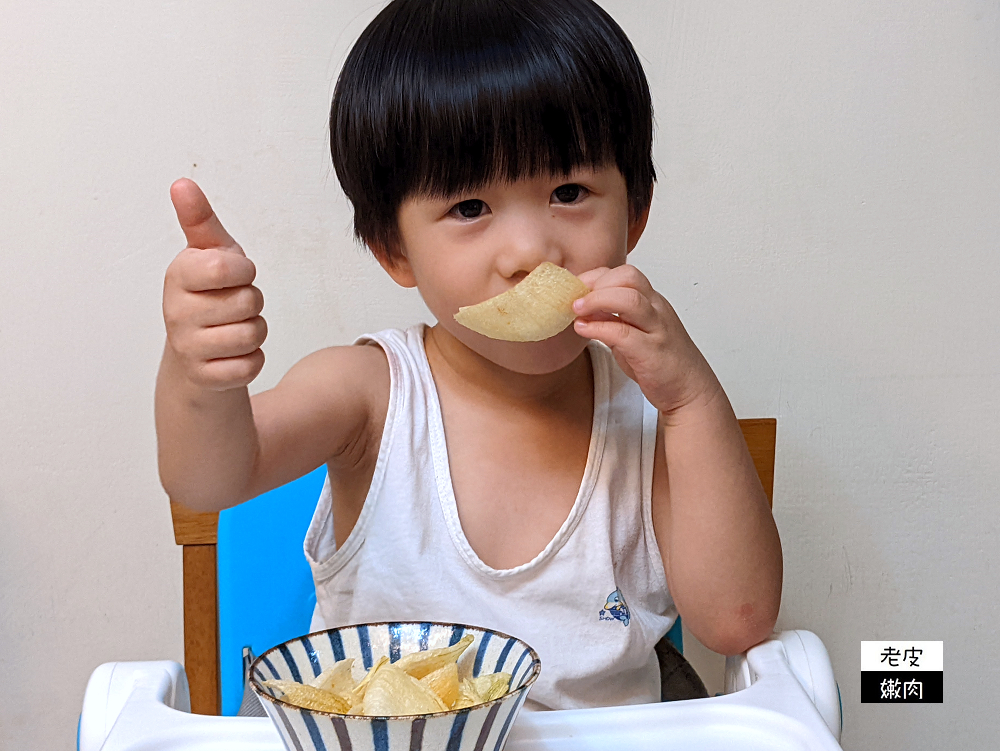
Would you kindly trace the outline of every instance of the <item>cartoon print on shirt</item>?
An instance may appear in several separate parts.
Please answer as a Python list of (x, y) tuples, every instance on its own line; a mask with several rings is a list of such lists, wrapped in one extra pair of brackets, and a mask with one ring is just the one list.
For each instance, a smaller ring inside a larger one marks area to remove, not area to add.
[(628, 626), (630, 619), (630, 614), (629, 609), (622, 594), (619, 589), (617, 589), (609, 595), (603, 609), (599, 611), (599, 620), (605, 620), (607, 621), (618, 620), (622, 622), (624, 626)]

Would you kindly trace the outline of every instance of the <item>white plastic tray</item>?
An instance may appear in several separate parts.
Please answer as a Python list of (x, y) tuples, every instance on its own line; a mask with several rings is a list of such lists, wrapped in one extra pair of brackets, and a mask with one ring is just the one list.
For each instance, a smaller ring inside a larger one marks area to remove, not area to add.
[[(786, 631), (727, 663), (727, 694), (719, 697), (668, 703), (596, 709), (521, 713), (512, 729), (505, 751), (838, 751), (841, 726), (839, 695), (824, 645), (813, 633), (805, 631)], [(216, 717), (190, 714), (187, 682), (182, 667), (173, 661), (108, 663), (96, 669), (88, 684), (81, 718), (80, 751), (285, 751), (277, 732), (268, 718)]]

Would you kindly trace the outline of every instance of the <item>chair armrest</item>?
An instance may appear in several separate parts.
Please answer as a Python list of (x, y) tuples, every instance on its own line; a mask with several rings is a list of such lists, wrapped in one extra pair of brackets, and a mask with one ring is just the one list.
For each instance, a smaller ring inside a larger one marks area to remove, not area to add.
[[(804, 630), (790, 630), (775, 633), (763, 643), (777, 642), (793, 674), (839, 742), (842, 731), (842, 706), (839, 689), (825, 645), (815, 633)], [(725, 693), (729, 694), (747, 688), (758, 680), (759, 676), (753, 666), (753, 653), (762, 645), (757, 645), (743, 654), (726, 658), (725, 683)]]
[(94, 670), (87, 684), (80, 720), (78, 751), (99, 751), (102, 747), (128, 701), (139, 684), (148, 689), (156, 700), (171, 708), (186, 712), (190, 712), (190, 700), (187, 680), (183, 666), (173, 661), (106, 662)]

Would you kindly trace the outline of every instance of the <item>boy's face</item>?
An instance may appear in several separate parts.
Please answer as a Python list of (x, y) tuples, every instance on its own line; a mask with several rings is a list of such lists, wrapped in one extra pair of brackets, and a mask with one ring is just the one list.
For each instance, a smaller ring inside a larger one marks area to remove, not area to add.
[(614, 165), (598, 169), (582, 168), (565, 175), (526, 178), (513, 183), (494, 183), (468, 193), (443, 198), (416, 195), (405, 200), (397, 213), (401, 246), (394, 262), (382, 261), (384, 268), (403, 286), (416, 286), (443, 329), (475, 352), (501, 366), (519, 373), (549, 373), (568, 365), (580, 354), (587, 343), (571, 327), (543, 342), (519, 343), (491, 340), (460, 325), (452, 318), (460, 307), (478, 303), (510, 289), (543, 261), (553, 262), (577, 275), (594, 268), (620, 266), (637, 242), (645, 224), (645, 216), (630, 222), (625, 179)]

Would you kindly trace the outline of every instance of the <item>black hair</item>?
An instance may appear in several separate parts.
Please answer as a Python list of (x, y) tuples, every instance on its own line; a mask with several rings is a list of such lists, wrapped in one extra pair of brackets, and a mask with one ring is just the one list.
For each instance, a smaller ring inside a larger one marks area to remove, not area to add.
[(513, 180), (543, 174), (565, 174), (577, 167), (615, 164), (626, 180), (631, 217), (636, 218), (649, 206), (655, 174), (652, 159), (652, 107), (648, 84), (636, 52), (618, 24), (592, 0), (393, 0), (377, 15), (352, 48), (336, 83), (330, 115), (331, 154), (337, 175), (354, 209), (354, 235), (374, 250), (392, 255), (398, 245), (397, 208), (413, 194), (447, 196), (498, 180)]

